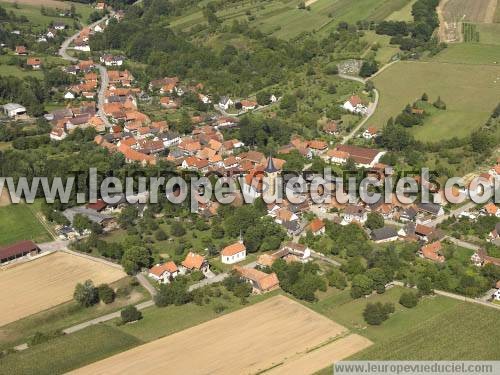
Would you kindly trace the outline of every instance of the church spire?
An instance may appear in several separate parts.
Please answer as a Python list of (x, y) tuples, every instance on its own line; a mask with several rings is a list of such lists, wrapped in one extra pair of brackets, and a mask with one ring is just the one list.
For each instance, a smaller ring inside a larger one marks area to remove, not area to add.
[(278, 169), (275, 167), (272, 156), (270, 155), (267, 160), (265, 171), (267, 173), (273, 173), (278, 172)]

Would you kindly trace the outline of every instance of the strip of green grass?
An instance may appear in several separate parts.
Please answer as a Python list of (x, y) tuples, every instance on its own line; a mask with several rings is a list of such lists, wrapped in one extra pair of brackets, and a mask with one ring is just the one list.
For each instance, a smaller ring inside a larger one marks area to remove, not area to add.
[(140, 340), (113, 327), (104, 325), (95, 325), (70, 335), (62, 336), (38, 345), (21, 352), (10, 354), (0, 360), (0, 374), (24, 374), (51, 375), (64, 373), (115, 354), (141, 344)]

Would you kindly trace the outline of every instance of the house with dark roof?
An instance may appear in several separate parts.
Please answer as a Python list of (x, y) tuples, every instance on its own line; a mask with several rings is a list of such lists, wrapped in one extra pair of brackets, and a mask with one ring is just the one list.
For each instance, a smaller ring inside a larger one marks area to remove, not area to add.
[(377, 243), (383, 243), (390, 242), (398, 240), (398, 234), (397, 230), (393, 227), (387, 226), (383, 226), (385, 227), (375, 229), (371, 231), (370, 236), (373, 241)]

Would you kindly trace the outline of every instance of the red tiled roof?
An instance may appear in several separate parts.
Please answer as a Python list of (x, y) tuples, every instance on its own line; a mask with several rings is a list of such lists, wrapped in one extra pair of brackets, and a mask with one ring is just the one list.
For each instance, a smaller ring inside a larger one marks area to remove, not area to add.
[(5, 259), (14, 256), (26, 253), (37, 250), (38, 246), (34, 242), (29, 240), (18, 242), (5, 247), (0, 248), (0, 259)]
[(240, 242), (237, 242), (233, 244), (226, 247), (221, 251), (221, 255), (226, 256), (232, 256), (238, 253), (242, 252), (246, 250), (246, 248), (244, 244)]

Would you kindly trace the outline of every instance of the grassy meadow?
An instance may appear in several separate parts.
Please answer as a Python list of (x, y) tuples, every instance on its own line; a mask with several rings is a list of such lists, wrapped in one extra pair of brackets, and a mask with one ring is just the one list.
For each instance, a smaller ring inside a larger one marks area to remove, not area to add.
[[(46, 29), (51, 22), (58, 21), (64, 22), (67, 26), (72, 27), (73, 25), (73, 19), (66, 17), (50, 16), (41, 14), (41, 5), (43, 5), (43, 1), (40, 1), (40, 5), (34, 5), (34, 3), (28, 3), (0, 0), (0, 5), (9, 12), (11, 11), (18, 16), (24, 16), (29, 19), (31, 27), (38, 30), (42, 29)], [(83, 24), (87, 23), (89, 16), (93, 10), (91, 6), (79, 3), (75, 3), (66, 1), (61, 1), (58, 7), (61, 9), (69, 9), (73, 4), (79, 17), (79, 18)], [(55, 9), (55, 7), (52, 4), (44, 6), (48, 9)]]
[(106, 325), (95, 325), (70, 335), (65, 335), (35, 346), (27, 350), (9, 355), (0, 359), (0, 374), (31, 374), (46, 375), (61, 374), (89, 363), (94, 362), (143, 343), (140, 340), (117, 329)]
[[(367, 298), (352, 300), (348, 290), (339, 291), (315, 304), (307, 304), (314, 310), (349, 328), (353, 332), (365, 336), (374, 342), (374, 345), (348, 359), (357, 360), (495, 360), (500, 354), (500, 350), (496, 344), (500, 337), (500, 331), (494, 333), (488, 328), (498, 324), (499, 312), (493, 309), (440, 296), (423, 297), (415, 308), (408, 309), (398, 303), (400, 295), (407, 289), (395, 287), (380, 295), (374, 294)], [(381, 326), (368, 326), (362, 316), (364, 308), (368, 302), (394, 303), (396, 311)], [(317, 375), (331, 374), (332, 369), (329, 367), (317, 373)]]
[(403, 61), (393, 65), (374, 78), (373, 80), (380, 93), (379, 106), (367, 125), (381, 128), (389, 118), (397, 116), (407, 104), (419, 99), (424, 92), (428, 94), (430, 103), (436, 100), (439, 95), (446, 104), (448, 109), (425, 119), (424, 125), (412, 128), (412, 132), (420, 139), (425, 141), (438, 140), (453, 136), (462, 137), (467, 135), (486, 121), (494, 108), (498, 103), (498, 93), (500, 89), (500, 67), (483, 65), (479, 68), (474, 65), (431, 62), (411, 62)]
[(0, 246), (6, 245), (23, 240), (32, 240), (36, 242), (41, 242), (50, 241), (51, 237), (36, 217), (33, 211), (37, 209), (33, 205), (29, 206), (26, 204), (11, 204), (0, 208)]
[[(382, 20), (407, 6), (412, 0), (358, 0), (354, 2), (350, 0), (318, 0), (310, 3), (309, 10), (297, 8), (299, 1), (295, 0), (285, 0), (283, 1), (269, 1), (263, 2), (243, 1), (217, 12), (217, 16), (225, 23), (229, 25), (235, 20), (242, 21), (248, 21), (250, 25), (255, 27), (264, 32), (283, 39), (291, 39), (303, 32), (319, 31), (324, 32), (329, 32), (341, 21), (355, 23), (360, 20)], [(196, 25), (207, 24), (201, 10), (193, 10), (179, 17), (174, 18), (170, 24), (175, 29), (186, 30)]]

